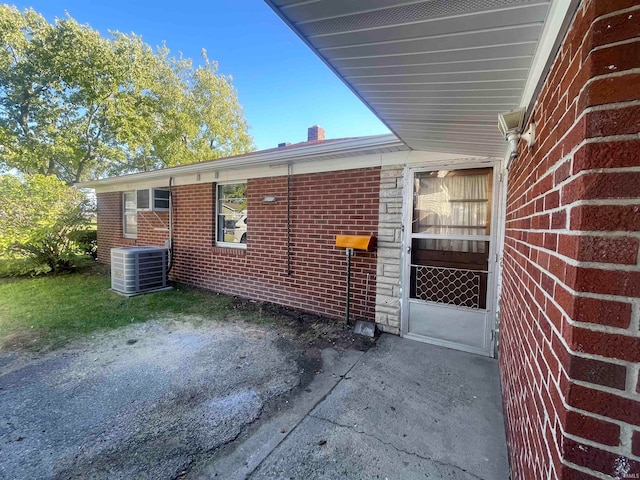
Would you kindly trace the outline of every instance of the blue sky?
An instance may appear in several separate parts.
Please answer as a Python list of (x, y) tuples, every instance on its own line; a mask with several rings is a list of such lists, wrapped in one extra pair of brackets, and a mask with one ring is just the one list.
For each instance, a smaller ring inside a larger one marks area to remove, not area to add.
[(146, 43), (155, 46), (165, 41), (169, 49), (176, 54), (180, 51), (198, 64), (202, 48), (206, 49), (209, 58), (219, 63), (219, 72), (232, 77), (258, 149), (272, 148), (281, 142), (305, 142), (307, 127), (318, 124), (326, 129), (327, 138), (335, 138), (388, 133), (387, 129), (307, 47), (262, 0), (167, 1), (129, 0), (30, 0), (10, 3), (21, 9), (31, 7), (51, 21), (56, 17), (63, 18), (66, 11), (80, 23), (88, 24), (106, 36), (109, 30), (140, 34)]

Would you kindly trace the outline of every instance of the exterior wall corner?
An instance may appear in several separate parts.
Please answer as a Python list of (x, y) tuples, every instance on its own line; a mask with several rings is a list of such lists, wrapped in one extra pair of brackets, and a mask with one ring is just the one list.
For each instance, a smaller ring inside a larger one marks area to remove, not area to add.
[(401, 269), (402, 223), (404, 166), (395, 165), (382, 167), (380, 175), (380, 186), (377, 261), (377, 282), (375, 308), (375, 322), (380, 330), (387, 333), (400, 334), (401, 310)]

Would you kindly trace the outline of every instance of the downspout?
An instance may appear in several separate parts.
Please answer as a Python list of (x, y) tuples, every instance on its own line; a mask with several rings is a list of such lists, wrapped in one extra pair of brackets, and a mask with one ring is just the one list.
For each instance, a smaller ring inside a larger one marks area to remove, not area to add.
[(291, 242), (291, 179), (291, 164), (288, 164), (287, 167), (287, 275), (290, 276), (292, 275)]
[(500, 196), (498, 204), (498, 212), (496, 216), (496, 224), (498, 229), (496, 233), (496, 278), (496, 288), (495, 321), (493, 331), (494, 348), (493, 353), (494, 358), (498, 358), (499, 354), (500, 332), (502, 316), (502, 290), (503, 268), (504, 255), (507, 202), (508, 184), (508, 178), (509, 174), (508, 165), (510, 160), (505, 157), (498, 167), (500, 169), (498, 189)]
[(169, 177), (169, 235), (168, 242), (169, 260), (169, 264), (167, 274), (171, 271), (174, 263), (174, 258), (173, 235), (173, 194), (172, 190), (173, 184), (173, 177)]

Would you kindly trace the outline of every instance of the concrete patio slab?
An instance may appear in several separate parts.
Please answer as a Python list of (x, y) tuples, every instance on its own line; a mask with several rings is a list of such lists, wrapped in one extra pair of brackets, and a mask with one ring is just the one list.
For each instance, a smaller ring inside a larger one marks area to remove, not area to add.
[[(375, 347), (360, 355), (331, 355), (325, 372), (308, 386), (309, 396), (305, 401), (293, 399), (296, 416), (277, 415), (259, 428), (260, 436), (250, 436), (229, 455), (222, 458), (212, 458), (208, 468), (201, 470), (197, 478), (306, 479), (332, 479), (409, 478), (505, 480), (509, 478), (497, 362), (491, 359), (416, 342), (384, 334)], [(295, 416), (299, 421), (291, 426)]]
[(212, 478), (221, 478), (227, 480), (241, 480), (247, 478), (287, 437), (332, 390), (358, 361), (365, 352), (353, 350), (339, 351), (331, 348), (322, 350), (322, 370), (317, 371), (315, 379), (301, 394), (289, 398), (287, 408), (257, 424), (256, 428), (247, 432), (235, 442), (229, 445), (203, 466), (195, 467), (189, 478), (207, 479)]
[(317, 348), (290, 339), (275, 327), (191, 322), (158, 321), (126, 327), (42, 356), (5, 355), (0, 380), (0, 478), (122, 478), (327, 479), (412, 478), (505, 480), (508, 473), (497, 366), (494, 360), (385, 335), (367, 352), (341, 348)]

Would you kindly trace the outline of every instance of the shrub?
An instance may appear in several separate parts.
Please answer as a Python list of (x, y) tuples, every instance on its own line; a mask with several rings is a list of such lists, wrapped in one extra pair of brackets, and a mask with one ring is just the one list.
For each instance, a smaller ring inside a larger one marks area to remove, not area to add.
[(24, 257), (20, 258), (13, 257), (5, 258), (0, 258), (0, 278), (7, 277), (36, 276), (48, 273), (51, 269), (46, 265), (37, 264), (33, 259)]
[(95, 260), (97, 259), (97, 230), (93, 229), (88, 229), (86, 230), (79, 230), (74, 233), (71, 238), (77, 245), (81, 253), (89, 256)]
[(74, 254), (78, 252), (78, 246), (74, 238), (78, 231), (85, 230), (88, 224), (87, 215), (90, 206), (82, 193), (70, 187), (53, 176), (33, 175), (27, 176), (22, 179), (12, 175), (2, 175), (0, 179), (0, 255), (6, 258), (18, 259), (25, 258), (33, 262), (35, 271), (42, 271), (46, 265), (54, 274), (72, 268)]

